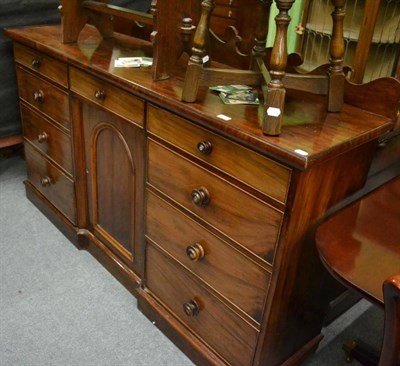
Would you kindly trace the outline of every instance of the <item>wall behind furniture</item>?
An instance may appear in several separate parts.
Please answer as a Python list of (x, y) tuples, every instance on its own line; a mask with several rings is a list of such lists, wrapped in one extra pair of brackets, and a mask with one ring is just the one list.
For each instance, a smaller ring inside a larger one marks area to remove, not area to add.
[(60, 21), (60, 15), (57, 9), (60, 0), (2, 0), (0, 7), (0, 104), (0, 138), (20, 134), (21, 130), (18, 101), (18, 97), (13, 59), (11, 42), (4, 34), (4, 28), (28, 25), (50, 23), (55, 23)]

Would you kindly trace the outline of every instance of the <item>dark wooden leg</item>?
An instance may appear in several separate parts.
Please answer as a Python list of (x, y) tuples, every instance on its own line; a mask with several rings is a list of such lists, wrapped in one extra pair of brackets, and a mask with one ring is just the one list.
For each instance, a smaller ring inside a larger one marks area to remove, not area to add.
[(332, 37), (330, 45), (330, 67), (328, 73), (328, 112), (339, 112), (342, 108), (344, 97), (344, 88), (345, 76), (343, 70), (343, 59), (345, 48), (343, 32), (343, 23), (345, 14), (344, 7), (347, 0), (331, 0), (335, 8), (332, 14), (333, 24), (332, 33)]
[(258, 23), (255, 36), (255, 43), (252, 51), (250, 69), (255, 70), (253, 71), (258, 71), (258, 66), (255, 58), (260, 57), (258, 58), (264, 59), (265, 55), (265, 46), (268, 32), (269, 24), (269, 20), (270, 8), (273, 0), (260, 0), (258, 9), (261, 13), (261, 15), (258, 19)]
[(351, 363), (354, 359), (360, 363), (364, 366), (377, 366), (379, 359), (379, 352), (371, 347), (371, 346), (362, 342), (358, 340), (348, 340), (342, 347), (345, 353), (346, 362)]
[(282, 80), (285, 74), (285, 70), (287, 62), (287, 31), (290, 20), (288, 12), (295, 0), (276, 0), (276, 4), (278, 8), (279, 13), (275, 19), (277, 27), (276, 35), (271, 55), (270, 66), (270, 70), (271, 80), (268, 84), (267, 91), (265, 97), (265, 113), (263, 123), (263, 133), (269, 135), (279, 135), (281, 131), (281, 127), (283, 116), (285, 97), (285, 89)]
[(383, 285), (383, 289), (385, 309), (385, 314), (384, 335), (379, 366), (389, 366), (396, 365), (396, 361), (399, 361), (400, 351), (400, 275), (396, 275), (385, 281)]
[(383, 291), (385, 311), (385, 317), (383, 341), (380, 353), (367, 344), (359, 341), (349, 341), (342, 346), (345, 352), (347, 361), (356, 360), (365, 366), (400, 366), (400, 362), (399, 358), (400, 354), (400, 275), (395, 275), (384, 282), (383, 287)]
[(193, 102), (196, 100), (198, 89), (200, 85), (201, 77), (203, 69), (203, 65), (207, 62), (207, 41), (209, 29), (210, 18), (215, 5), (214, 0), (203, 0), (202, 5), (202, 11), (200, 20), (195, 33), (192, 50), (192, 55), (190, 58), (187, 69), (182, 94), (182, 100), (186, 102)]

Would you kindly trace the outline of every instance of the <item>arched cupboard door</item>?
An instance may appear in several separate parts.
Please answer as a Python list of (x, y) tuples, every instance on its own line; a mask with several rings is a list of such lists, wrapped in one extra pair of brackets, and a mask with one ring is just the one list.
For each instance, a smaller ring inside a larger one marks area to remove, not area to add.
[(117, 255), (134, 269), (140, 250), (138, 246), (142, 237), (143, 164), (142, 154), (143, 148), (143, 131), (131, 122), (123, 119), (91, 103), (82, 102), (82, 118), (85, 144), (86, 166), (90, 227), (96, 237), (105, 244)]

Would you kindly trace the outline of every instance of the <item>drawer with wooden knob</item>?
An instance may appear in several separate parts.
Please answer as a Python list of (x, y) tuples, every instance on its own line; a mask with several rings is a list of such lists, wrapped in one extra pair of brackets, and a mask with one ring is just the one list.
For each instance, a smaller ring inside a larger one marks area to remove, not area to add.
[(280, 231), (283, 216), (282, 212), (252, 196), (216, 175), (197, 165), (178, 154), (154, 141), (149, 138), (148, 143), (148, 183), (187, 209), (206, 223), (272, 265), (276, 246)]
[(143, 126), (144, 122), (144, 101), (125, 91), (84, 72), (72, 67), (70, 70), (70, 82), (72, 91), (122, 117), (135, 123), (136, 125)]
[(34, 111), (23, 103), (20, 104), (21, 114), (23, 125), (24, 138), (28, 140), (51, 159), (53, 160), (68, 172), (72, 176), (73, 172), (71, 144), (71, 139), (69, 135)]
[(24, 145), (26, 162), (27, 164), (27, 172), (29, 181), (60, 211), (73, 223), (76, 224), (75, 201), (74, 184), (72, 180), (55, 165), (37, 150), (30, 142), (26, 141)]
[(70, 130), (69, 105), (68, 93), (64, 90), (30, 72), (17, 66), (17, 79), (20, 99), (24, 101), (43, 113), (64, 127)]
[(147, 237), (165, 250), (173, 257), (209, 285), (217, 292), (245, 313), (257, 323), (260, 324), (270, 278), (270, 273), (260, 267), (247, 257), (222, 240), (217, 237), (193, 220), (150, 191), (147, 191)]
[(219, 136), (209, 131), (195, 125), (167, 111), (153, 106), (149, 106), (148, 111), (148, 129), (150, 133), (187, 152), (223, 171), (248, 185), (282, 203), (286, 202), (291, 175), (290, 169), (242, 146)]
[(251, 365), (258, 336), (258, 331), (248, 323), (234, 313), (196, 281), (191, 275), (178, 264), (168, 258), (150, 244), (147, 249), (146, 283), (151, 292), (187, 326), (190, 330), (224, 358), (228, 364), (237, 366), (241, 365), (246, 366)]
[(62, 62), (55, 59), (36, 50), (27, 47), (17, 43), (14, 43), (14, 53), (15, 61), (20, 64), (38, 73), (67, 88), (68, 86), (68, 78), (67, 65)]

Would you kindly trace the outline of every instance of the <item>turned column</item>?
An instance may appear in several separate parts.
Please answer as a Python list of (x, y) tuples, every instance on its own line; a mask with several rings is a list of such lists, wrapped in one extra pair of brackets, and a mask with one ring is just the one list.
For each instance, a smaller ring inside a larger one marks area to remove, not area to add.
[(269, 20), (270, 8), (273, 0), (260, 0), (257, 9), (260, 13), (256, 30), (254, 42), (254, 46), (252, 50), (251, 66), (249, 67), (253, 70), (258, 71), (257, 63), (255, 62), (255, 58), (259, 58), (264, 59), (265, 55), (265, 50), (266, 42), (269, 26)]
[(201, 5), (202, 9), (201, 16), (194, 37), (192, 50), (192, 54), (188, 63), (182, 95), (182, 100), (188, 102), (195, 102), (200, 83), (201, 75), (203, 68), (203, 64), (207, 62), (209, 58), (207, 54), (207, 43), (209, 28), (211, 14), (215, 6), (215, 0), (203, 0)]
[(263, 133), (269, 135), (279, 135), (281, 131), (281, 126), (282, 122), (285, 98), (285, 89), (282, 80), (285, 74), (285, 70), (287, 63), (287, 29), (291, 19), (288, 13), (294, 2), (294, 0), (276, 0), (276, 4), (279, 12), (275, 19), (276, 25), (276, 35), (271, 55), (270, 64), (270, 72), (271, 80), (268, 84), (265, 100), (265, 114), (263, 122)]
[(343, 25), (345, 14), (344, 6), (345, 7), (346, 0), (332, 0), (332, 4), (334, 5), (334, 10), (332, 13), (333, 26), (332, 27), (332, 38), (330, 44), (330, 65), (328, 73), (328, 111), (333, 112), (339, 112), (342, 108), (344, 96), (344, 88), (345, 76), (343, 70), (343, 58), (345, 50), (345, 44), (343, 32)]

